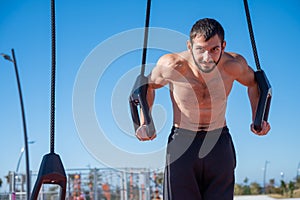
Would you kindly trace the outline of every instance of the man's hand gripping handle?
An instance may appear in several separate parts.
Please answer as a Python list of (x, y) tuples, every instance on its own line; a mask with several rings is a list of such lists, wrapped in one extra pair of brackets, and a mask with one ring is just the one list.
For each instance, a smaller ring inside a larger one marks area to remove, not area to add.
[(155, 138), (156, 136), (156, 132), (154, 124), (152, 118), (149, 106), (147, 101), (148, 79), (148, 78), (140, 74), (137, 78), (129, 98), (129, 102), (131, 111), (131, 115), (136, 135), (137, 138), (142, 141), (151, 140)]
[(253, 125), (255, 130), (259, 132), (263, 129), (264, 125), (264, 121), (267, 122), (268, 120), (268, 118), (270, 106), (272, 94), (272, 91), (271, 86), (263, 70), (259, 70), (255, 72), (255, 78), (258, 84), (259, 89), (260, 93), (259, 101), (257, 107), (255, 119)]

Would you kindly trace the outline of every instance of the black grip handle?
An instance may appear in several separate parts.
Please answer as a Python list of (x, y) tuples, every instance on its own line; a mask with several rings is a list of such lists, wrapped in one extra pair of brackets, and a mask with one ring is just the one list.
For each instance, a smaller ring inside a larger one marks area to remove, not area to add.
[(38, 176), (34, 186), (33, 191), (31, 195), (30, 200), (37, 200), (39, 195), (39, 194), (42, 184), (56, 184), (60, 186), (61, 187), (60, 196), (60, 200), (65, 200), (66, 194), (66, 190), (67, 180), (64, 168), (61, 160), (58, 154), (53, 153), (49, 153), (44, 156), (40, 167)]
[(263, 121), (267, 121), (268, 119), (271, 101), (272, 93), (272, 89), (267, 77), (264, 71), (263, 70), (259, 70), (255, 72), (255, 78), (258, 84), (259, 89), (260, 93), (259, 101), (257, 107), (254, 123), (254, 129), (258, 131), (259, 131), (262, 129), (262, 125)]
[(145, 121), (145, 125), (147, 125), (149, 129), (148, 137), (152, 137), (155, 133), (156, 132), (154, 124), (148, 104), (147, 99), (148, 79), (148, 78), (143, 75), (139, 75), (136, 80), (133, 88), (130, 95), (129, 100), (131, 115), (135, 131), (142, 125), (140, 121), (139, 109), (143, 114), (143, 116)]

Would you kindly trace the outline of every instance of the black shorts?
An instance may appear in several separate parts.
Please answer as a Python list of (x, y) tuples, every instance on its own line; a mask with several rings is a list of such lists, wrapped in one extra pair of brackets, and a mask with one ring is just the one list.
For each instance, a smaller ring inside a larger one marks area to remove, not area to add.
[(208, 131), (202, 131), (196, 132), (184, 129), (173, 127), (168, 142), (166, 164), (164, 179), (164, 200), (233, 200), (234, 186), (234, 172), (236, 164), (236, 157), (233, 143), (228, 128), (226, 127), (207, 132)]

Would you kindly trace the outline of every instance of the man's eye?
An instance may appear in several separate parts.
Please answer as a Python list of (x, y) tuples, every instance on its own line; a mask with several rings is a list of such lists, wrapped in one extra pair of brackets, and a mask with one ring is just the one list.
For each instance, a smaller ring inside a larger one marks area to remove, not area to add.
[(196, 50), (200, 53), (204, 53), (206, 51), (202, 48), (197, 48)]
[(219, 51), (221, 49), (218, 47), (213, 48), (211, 51), (213, 52), (211, 53), (215, 53)]

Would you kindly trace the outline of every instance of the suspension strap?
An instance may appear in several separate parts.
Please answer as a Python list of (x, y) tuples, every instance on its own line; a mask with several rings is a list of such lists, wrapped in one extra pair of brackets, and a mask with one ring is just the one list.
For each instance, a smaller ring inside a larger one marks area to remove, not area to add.
[(145, 21), (144, 38), (143, 51), (142, 56), (142, 60), (141, 73), (139, 73), (143, 76), (144, 76), (145, 70), (146, 59), (147, 53), (148, 36), (149, 29), (150, 13), (151, 4), (151, 0), (147, 0), (146, 17)]
[(261, 131), (263, 126), (263, 121), (268, 121), (268, 118), (271, 100), (272, 94), (272, 89), (268, 79), (265, 73), (261, 68), (259, 61), (257, 50), (254, 37), (250, 15), (248, 4), (247, 0), (244, 0), (244, 4), (247, 20), (250, 37), (255, 61), (257, 70), (254, 74), (256, 80), (258, 85), (259, 93), (259, 99), (256, 110), (255, 118), (253, 123), (255, 131)]
[(52, 61), (51, 80), (51, 103), (50, 130), (50, 153), (54, 153), (55, 125), (55, 84), (56, 64), (56, 39), (55, 12), (55, 1), (53, 0), (51, 0), (51, 39)]
[(61, 187), (60, 194), (60, 200), (65, 200), (66, 194), (67, 177), (61, 160), (58, 154), (54, 154), (54, 147), (55, 125), (55, 83), (56, 61), (56, 49), (55, 42), (56, 44), (55, 35), (56, 37), (55, 30), (55, 0), (51, 0), (51, 38), (52, 46), (51, 44), (52, 52), (52, 59), (51, 82), (51, 97), (50, 134), (50, 153), (45, 155), (43, 158), (39, 171), (32, 193), (30, 200), (37, 200), (39, 196), (39, 192), (43, 184), (56, 184)]
[(129, 102), (131, 113), (133, 123), (135, 131), (142, 125), (141, 122), (141, 113), (143, 113), (144, 122), (142, 123), (148, 127), (148, 131), (147, 134), (150, 140), (150, 138), (154, 138), (156, 130), (154, 125), (149, 106), (147, 101), (148, 79), (144, 74), (145, 74), (145, 70), (147, 50), (148, 36), (149, 26), (150, 12), (151, 0), (147, 0), (146, 18), (145, 22), (144, 37), (142, 60), (141, 72), (139, 76), (137, 77), (132, 90), (129, 98)]
[(261, 68), (258, 56), (255, 40), (252, 26), (250, 15), (248, 4), (247, 0), (244, 0), (244, 4), (246, 15), (248, 27), (249, 32), (250, 36), (251, 43), (252, 45), (253, 53), (256, 65), (257, 70), (260, 71), (261, 69)]

